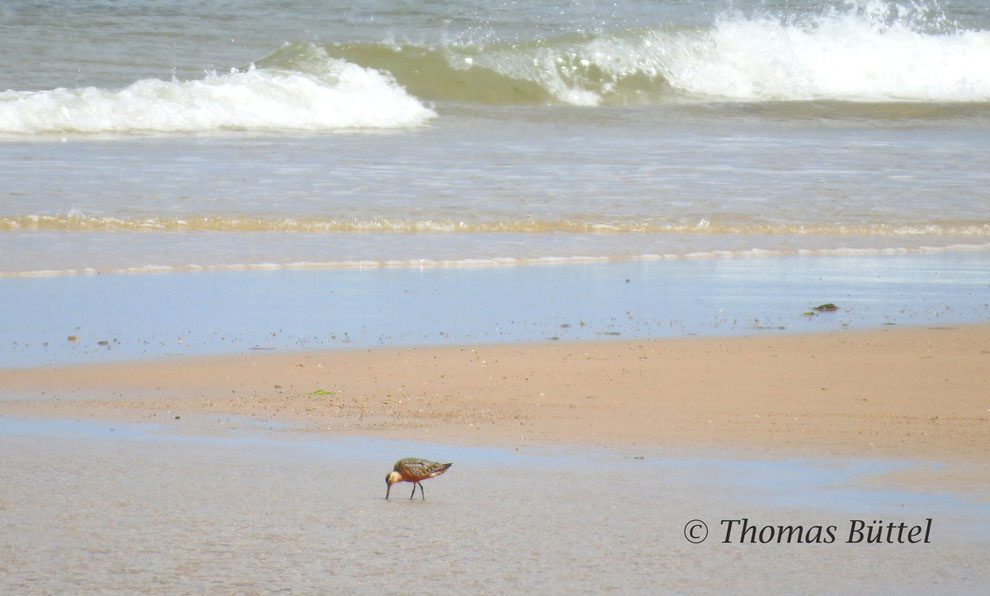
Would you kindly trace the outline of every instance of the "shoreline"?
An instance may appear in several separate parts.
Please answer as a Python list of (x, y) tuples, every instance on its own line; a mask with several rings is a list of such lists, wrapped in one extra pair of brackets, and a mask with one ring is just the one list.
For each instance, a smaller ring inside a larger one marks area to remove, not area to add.
[[(274, 271), (326, 272), (384, 270), (448, 270), (488, 268), (647, 264), (658, 262), (676, 262), (712, 259), (835, 258), (876, 258), (881, 257), (942, 256), (949, 258), (959, 255), (990, 252), (990, 243), (965, 242), (966, 236), (946, 234), (952, 241), (901, 246), (876, 245), (848, 247), (859, 243), (847, 240), (844, 246), (761, 248), (740, 248), (729, 240), (726, 248), (714, 247), (676, 252), (659, 252), (579, 254), (533, 256), (510, 254), (499, 256), (472, 255), (461, 257), (432, 258), (422, 257), (399, 259), (379, 257), (375, 258), (329, 261), (319, 261), (300, 258), (254, 262), (240, 261), (201, 265), (193, 262), (135, 265), (122, 263), (92, 267), (80, 264), (40, 268), (0, 269), (0, 278), (57, 278), (81, 276), (138, 276), (142, 275)], [(603, 237), (601, 232), (575, 232), (555, 231), (571, 235), (585, 242)], [(98, 233), (83, 225), (79, 230), (53, 226), (51, 231), (75, 231)], [(725, 235), (730, 238), (751, 238), (755, 233), (743, 231)], [(409, 232), (378, 232), (383, 241)], [(525, 236), (525, 232), (492, 232), (479, 233)], [(677, 232), (682, 236), (700, 235), (698, 232)], [(866, 245), (878, 239), (867, 236)], [(189, 231), (182, 227), (175, 232)], [(306, 229), (297, 233), (310, 234)], [(8, 225), (20, 226), (16, 221)], [(238, 233), (234, 230), (225, 233)]]
[[(986, 300), (986, 257), (962, 254), (867, 257), (818, 257), (717, 259), (482, 268), (313, 271), (265, 270), (118, 276), (77, 276), (46, 278), (0, 278), (0, 289), (9, 311), (23, 315), (7, 318), (0, 342), (8, 348), (0, 356), (0, 368), (95, 362), (140, 361), (174, 355), (237, 354), (247, 350), (286, 352), (427, 345), (462, 346), (555, 340), (562, 342), (755, 335), (774, 332), (811, 333), (892, 326), (973, 324), (990, 321), (990, 305)], [(811, 309), (824, 302), (837, 304), (839, 310), (818, 316)]]
[(808, 334), (403, 347), (163, 358), (148, 361), (0, 369), (0, 415), (98, 419), (208, 426), (233, 417), (280, 425), (291, 431), (342, 433), (428, 441), (502, 446), (560, 444), (618, 447), (679, 447), (725, 449), (759, 454), (928, 458), (982, 462), (990, 444), (990, 323), (940, 327), (887, 328)]

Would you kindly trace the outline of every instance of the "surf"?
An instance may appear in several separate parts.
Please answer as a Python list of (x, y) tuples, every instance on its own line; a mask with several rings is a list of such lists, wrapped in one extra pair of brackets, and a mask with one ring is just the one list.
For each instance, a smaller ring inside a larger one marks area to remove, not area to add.
[(414, 96), (430, 101), (510, 105), (566, 105), (589, 106), (634, 105), (692, 101), (728, 101), (973, 102), (990, 103), (990, 31), (964, 28), (949, 21), (936, 10), (919, 5), (906, 8), (898, 3), (870, 0), (803, 15), (764, 12), (719, 14), (709, 26), (651, 25), (608, 31), (578, 31), (544, 38), (507, 42), (495, 40), (418, 43), (399, 41), (377, 42), (289, 43), (259, 60), (260, 64), (307, 71), (315, 58), (326, 55), (390, 74)]
[[(614, 29), (581, 29), (545, 36), (506, 40), (497, 36), (464, 34), (447, 41), (376, 40), (289, 41), (246, 64), (188, 80), (143, 78), (121, 88), (87, 87), (0, 91), (0, 132), (1, 136), (186, 133), (381, 130), (423, 127), (453, 106), (568, 106), (593, 107), (739, 103), (795, 113), (793, 105), (814, 102), (813, 111), (840, 117), (850, 116), (849, 105), (895, 106), (911, 102), (937, 108), (925, 118), (975, 114), (985, 118), (990, 108), (990, 30), (949, 20), (931, 3), (903, 5), (887, 0), (859, 0), (809, 13), (791, 13), (782, 9), (719, 13), (707, 24), (645, 23)], [(904, 110), (879, 108), (868, 115), (895, 116)]]
[(108, 89), (92, 87), (35, 91), (8, 91), (0, 93), (0, 133), (23, 135), (70, 133), (198, 133), (222, 131), (266, 131), (287, 130), (320, 132), (348, 129), (387, 129), (417, 127), (436, 116), (435, 112), (410, 95), (389, 75), (344, 61), (327, 58), (321, 66), (306, 72), (247, 67), (221, 74), (211, 73), (198, 80), (181, 80), (142, 79), (122, 89)]

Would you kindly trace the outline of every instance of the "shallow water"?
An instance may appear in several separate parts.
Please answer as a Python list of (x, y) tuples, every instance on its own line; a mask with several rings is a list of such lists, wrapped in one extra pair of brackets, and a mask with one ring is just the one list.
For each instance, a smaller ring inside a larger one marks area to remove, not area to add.
[[(660, 337), (836, 331), (895, 325), (947, 325), (980, 322), (990, 318), (990, 273), (982, 253), (935, 253), (927, 255), (833, 256), (664, 260), (537, 265), (522, 267), (396, 268), (182, 272), (136, 275), (0, 278), (0, 290), (9, 314), (0, 318), (0, 366), (33, 366), (51, 363), (115, 361), (183, 354), (239, 353), (249, 350), (298, 350), (399, 345), (430, 345), (533, 341), (603, 340)], [(835, 303), (838, 311), (820, 313), (811, 309), (823, 303)]]
[[(678, 0), (330, 3), (299, 0), (225, 2), (124, 0), (59, 3), (7, 0), (0, 10), (0, 367), (253, 350), (833, 330), (895, 324), (949, 325), (990, 319), (990, 167), (990, 13), (981, 1)], [(987, 508), (946, 491), (870, 489), (858, 477), (903, 468), (911, 461), (757, 460), (707, 453), (500, 450), (262, 431), (242, 420), (222, 419), (210, 430), (97, 423), (33, 422), (0, 417), (0, 593), (460, 592), (817, 592), (976, 593), (985, 588)], [(924, 545), (722, 544), (718, 520), (744, 517), (761, 524), (846, 524), (852, 518), (934, 522), (933, 542)], [(427, 483), (428, 501), (382, 500), (382, 477), (395, 459), (408, 454), (456, 461), (449, 474)], [(698, 546), (684, 540), (685, 523), (707, 519), (714, 536)], [(823, 301), (838, 304), (838, 313), (804, 314)]]
[[(0, 578), (2, 591), (24, 593), (123, 591), (134, 593), (247, 591), (433, 593), (438, 591), (503, 592), (761, 591), (767, 589), (827, 592), (893, 590), (902, 593), (975, 592), (988, 580), (983, 558), (987, 537), (974, 530), (990, 522), (988, 505), (961, 500), (950, 491), (923, 492), (862, 487), (861, 478), (916, 463), (884, 460), (806, 459), (763, 460), (708, 453), (521, 448), (511, 449), (469, 448), (439, 444), (246, 429), (242, 422), (217, 420), (206, 434), (182, 421), (159, 426), (41, 420), (0, 418), (0, 443), (6, 456), (0, 484), (5, 523), (0, 531), (5, 572)], [(837, 541), (823, 544), (725, 543), (723, 519), (746, 519), (761, 525), (837, 525)], [(447, 474), (426, 482), (427, 500), (409, 501), (402, 489), (386, 503), (382, 479), (394, 460), (410, 454), (456, 462)], [(922, 523), (934, 520), (929, 544), (845, 544), (850, 519)], [(685, 541), (685, 526), (693, 519), (707, 520), (711, 537), (700, 545)]]
[(106, 272), (152, 272), (167, 269), (234, 269), (245, 266), (322, 267), (496, 264), (732, 254), (878, 254), (884, 251), (958, 250), (990, 247), (990, 171), (983, 156), (990, 154), (988, 127), (965, 119), (861, 124), (859, 118), (817, 119), (706, 113), (664, 108), (608, 110), (602, 122), (576, 108), (526, 108), (526, 115), (451, 117), (434, 125), (403, 132), (245, 136), (230, 133), (190, 137), (0, 141), (0, 167), (7, 171), (0, 208), (0, 275)]
[[(334, 10), (308, 0), (227, 3), (163, 2), (82, 2), (58, 9), (18, 0), (0, 6), (0, 53), (0, 163), (0, 366), (274, 348), (655, 336), (985, 321), (990, 264), (990, 81), (986, 67), (990, 14), (981, 2), (802, 1), (644, 1), (363, 3)], [(837, 302), (848, 309), (830, 318), (803, 316), (812, 305)]]

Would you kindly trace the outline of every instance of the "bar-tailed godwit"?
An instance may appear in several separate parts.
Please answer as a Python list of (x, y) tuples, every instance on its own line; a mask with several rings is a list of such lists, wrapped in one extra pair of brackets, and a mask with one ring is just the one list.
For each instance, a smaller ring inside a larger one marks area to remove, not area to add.
[(394, 466), (393, 471), (388, 474), (385, 479), (387, 485), (386, 500), (388, 500), (391, 485), (398, 482), (410, 482), (414, 484), (410, 500), (414, 497), (417, 485), (419, 486), (422, 497), (425, 501), (425, 493), (419, 481), (443, 474), (453, 463), (441, 463), (418, 458), (404, 458), (397, 461)]

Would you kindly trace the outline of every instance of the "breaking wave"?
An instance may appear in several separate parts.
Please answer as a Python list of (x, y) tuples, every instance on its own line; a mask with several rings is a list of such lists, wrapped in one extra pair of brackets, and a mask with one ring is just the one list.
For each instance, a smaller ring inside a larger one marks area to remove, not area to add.
[(796, 100), (990, 102), (990, 31), (962, 29), (950, 24), (936, 12), (873, 0), (812, 16), (723, 15), (710, 27), (651, 27), (604, 33), (577, 33), (517, 43), (453, 43), (422, 45), (406, 43), (289, 43), (262, 59), (259, 64), (306, 71), (327, 55), (392, 74), (413, 95), (426, 100), (502, 104), (568, 104), (579, 105), (646, 104), (695, 98), (747, 101), (792, 101)]
[(695, 101), (767, 102), (807, 101), (881, 103), (925, 102), (930, 105), (971, 105), (990, 112), (990, 30), (960, 28), (923, 3), (905, 6), (888, 0), (860, 0), (814, 15), (724, 14), (708, 26), (648, 26), (590, 33), (585, 31), (521, 41), (420, 43), (288, 42), (250, 65), (195, 80), (142, 79), (120, 90), (90, 87), (0, 92), (0, 135), (56, 134), (205, 133), (220, 131), (322, 131), (419, 127), (437, 115), (431, 104), (458, 103), (489, 105), (627, 105)]
[(0, 93), (0, 133), (27, 134), (50, 133), (83, 133), (208, 132), (223, 130), (258, 131), (286, 130), (323, 131), (360, 128), (383, 129), (419, 126), (436, 114), (399, 86), (391, 76), (339, 60), (327, 58), (306, 72), (251, 67), (224, 74), (211, 74), (200, 80), (187, 81), (151, 79), (140, 80), (118, 91), (92, 87), (69, 89), (61, 88), (43, 91), (8, 91)]

